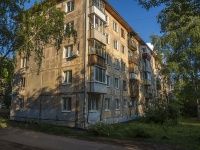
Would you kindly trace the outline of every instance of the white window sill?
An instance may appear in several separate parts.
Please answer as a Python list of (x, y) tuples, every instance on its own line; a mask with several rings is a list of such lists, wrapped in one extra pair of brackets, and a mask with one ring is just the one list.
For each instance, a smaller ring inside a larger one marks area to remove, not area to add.
[(63, 110), (60, 112), (64, 113), (68, 113), (72, 111), (68, 110)]
[(107, 88), (110, 88), (110, 86), (107, 86)]
[(115, 111), (120, 111), (120, 109), (115, 109)]

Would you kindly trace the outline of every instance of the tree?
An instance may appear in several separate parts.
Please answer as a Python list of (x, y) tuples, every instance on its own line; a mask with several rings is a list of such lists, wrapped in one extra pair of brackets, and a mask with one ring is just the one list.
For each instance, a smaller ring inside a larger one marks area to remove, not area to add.
[[(61, 9), (56, 8), (57, 0), (45, 0), (39, 3), (35, 2), (34, 6), (28, 10), (24, 10), (24, 6), (25, 2), (29, 2), (29, 0), (1, 0), (0, 7), (0, 68), (1, 74), (0, 81), (3, 81), (5, 78), (5, 73), (7, 72), (9, 76), (13, 71), (7, 69), (15, 69), (12, 67), (8, 67), (9, 62), (15, 55), (19, 55), (28, 59), (30, 58), (30, 56), (34, 57), (38, 65), (38, 72), (42, 63), (43, 55), (43, 50), (48, 46), (55, 46), (57, 51), (60, 49), (60, 45), (65, 38), (65, 37), (69, 37), (72, 35), (74, 38), (74, 42), (76, 42), (76, 31), (67, 25), (64, 31), (64, 11), (60, 10)], [(11, 86), (6, 86), (6, 90), (5, 88), (4, 91), (11, 92)], [(1, 84), (0, 87), (3, 89), (4, 84)], [(8, 83), (10, 84), (10, 80)]]
[(177, 1), (169, 0), (152, 0), (148, 1), (144, 0), (139, 0), (139, 4), (148, 10), (152, 7), (160, 6), (161, 5), (166, 5), (163, 9), (158, 15), (158, 22), (161, 26), (161, 32), (164, 34), (160, 37), (153, 35), (153, 44), (155, 44), (158, 52), (159, 50), (166, 55), (167, 65), (163, 71), (165, 73), (169, 74), (174, 80), (176, 84), (175, 93), (178, 99), (184, 106), (188, 106), (188, 104), (194, 104), (199, 101), (200, 93), (199, 85), (200, 77), (200, 69), (199, 71), (200, 65), (200, 27), (199, 25), (200, 21), (200, 1), (192, 0), (175, 0)]

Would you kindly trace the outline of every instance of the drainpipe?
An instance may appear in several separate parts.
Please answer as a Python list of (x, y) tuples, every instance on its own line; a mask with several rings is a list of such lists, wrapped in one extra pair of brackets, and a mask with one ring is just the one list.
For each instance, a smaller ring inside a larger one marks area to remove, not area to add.
[(84, 124), (84, 130), (86, 127), (86, 123), (87, 119), (86, 112), (86, 101), (87, 103), (86, 96), (86, 91), (87, 85), (86, 81), (87, 83), (86, 76), (86, 69), (87, 65), (86, 63), (87, 49), (88, 45), (87, 38), (88, 33), (87, 30), (88, 14), (88, 8), (87, 3), (88, 5), (88, 0), (85, 0), (85, 16), (84, 14), (85, 19), (84, 28), (85, 26), (84, 32), (85, 36), (84, 39), (85, 37), (84, 48), (84, 102), (83, 106), (84, 104), (83, 108)]

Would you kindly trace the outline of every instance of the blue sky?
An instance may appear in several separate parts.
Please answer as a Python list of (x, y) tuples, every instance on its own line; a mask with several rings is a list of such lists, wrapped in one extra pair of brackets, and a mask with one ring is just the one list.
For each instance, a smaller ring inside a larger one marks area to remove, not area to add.
[[(157, 24), (157, 19), (156, 17), (160, 11), (162, 9), (160, 8), (152, 8), (152, 9), (148, 11), (143, 8), (142, 9), (140, 5), (139, 7), (137, 1), (133, 0), (108, 0), (108, 1), (112, 6), (124, 19), (138, 34), (146, 43), (151, 42), (150, 38), (149, 38), (151, 34), (155, 34), (160, 35), (160, 27), (158, 23)], [(33, 5), (36, 0), (30, 0), (32, 1), (30, 3), (26, 5), (26, 8), (28, 8), (32, 5)], [(41, 1), (39, 0), (37, 0), (37, 1)]]

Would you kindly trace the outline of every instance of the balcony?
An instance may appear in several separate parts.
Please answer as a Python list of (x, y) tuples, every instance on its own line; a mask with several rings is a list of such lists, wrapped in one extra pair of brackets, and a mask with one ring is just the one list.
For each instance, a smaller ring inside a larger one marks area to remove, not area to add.
[(137, 45), (135, 41), (133, 39), (129, 38), (128, 39), (128, 48), (134, 51), (137, 50)]
[(138, 59), (138, 57), (134, 56), (136, 57), (133, 56), (129, 56), (128, 59), (129, 64), (133, 63), (137, 65), (139, 64)]
[(138, 74), (139, 73), (139, 69), (137, 65), (133, 64), (129, 64), (129, 73), (133, 73)]
[(107, 93), (107, 88), (106, 84), (102, 83), (94, 82), (88, 82), (87, 85), (87, 92), (94, 93)]
[(150, 67), (148, 67), (144, 65), (143, 67), (143, 71), (147, 72), (151, 72), (151, 71)]
[(105, 59), (99, 56), (94, 54), (90, 54), (88, 57), (88, 65), (92, 66), (90, 65), (96, 65), (100, 66), (104, 68), (106, 68)]
[(151, 59), (151, 57), (149, 53), (143, 53), (142, 56), (143, 59), (146, 59), (150, 61)]
[(148, 92), (149, 93), (145, 93), (144, 95), (146, 99), (151, 99), (153, 96), (153, 94)]
[(106, 21), (106, 15), (100, 10), (95, 6), (91, 6), (90, 11), (91, 14), (94, 14), (101, 18), (105, 23)]
[(139, 90), (134, 90), (136, 91), (130, 91), (130, 98), (135, 98), (139, 96)]
[(97, 39), (99, 41), (105, 45), (106, 45), (106, 36), (97, 30), (95, 29), (91, 29), (90, 32), (91, 32), (90, 37), (91, 38)]
[(160, 78), (156, 78), (156, 86), (157, 90), (161, 90), (161, 79)]
[(143, 83), (144, 85), (151, 86), (151, 80), (145, 79), (144, 79)]
[(138, 75), (134, 73), (129, 73), (129, 79), (132, 80), (138, 80)]

